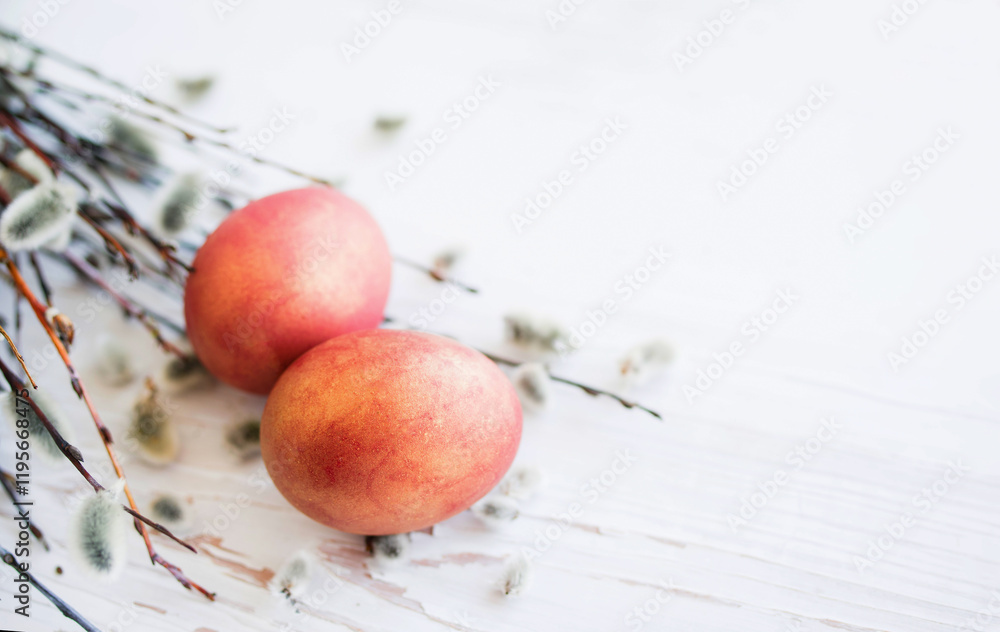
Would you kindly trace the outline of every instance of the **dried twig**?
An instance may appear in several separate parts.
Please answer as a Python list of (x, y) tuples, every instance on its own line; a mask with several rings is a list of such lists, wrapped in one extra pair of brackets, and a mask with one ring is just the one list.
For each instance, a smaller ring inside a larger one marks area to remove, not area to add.
[[(0, 245), (0, 260), (5, 264), (17, 288), (26, 298), (56, 349), (68, 372), (73, 389), (84, 402), (97, 429), (117, 477), (125, 481), (124, 490), (129, 505), (133, 511), (138, 511), (136, 504), (113, 446), (113, 439), (110, 431), (102, 421), (82, 381), (79, 377), (65, 347), (45, 318), (45, 307), (32, 292), (21, 275), (17, 267), (4, 248)], [(152, 563), (161, 565), (167, 570), (186, 588), (197, 590), (211, 600), (214, 600), (214, 594), (188, 579), (178, 567), (168, 562), (158, 554), (154, 548), (145, 524), (136, 517), (135, 522), (136, 529), (142, 536)]]
[(21, 564), (13, 554), (4, 547), (0, 545), (0, 559), (17, 573), (25, 576), (30, 584), (36, 588), (47, 599), (67, 618), (71, 620), (88, 632), (101, 632), (98, 628), (93, 625), (78, 612), (38, 581), (29, 571), (23, 570)]
[[(84, 459), (79, 449), (67, 442), (50, 421), (31, 396), (26, 398), (36, 416), (49, 433), (57, 447), (92, 487), (97, 491), (104, 489), (85, 468), (82, 463)], [(0, 358), (0, 371), (13, 392), (27, 394), (27, 390), (24, 384), (10, 368)]]
[[(16, 505), (19, 501), (16, 494), (13, 483), (16, 479), (9, 473), (0, 468), (0, 482), (11, 501)], [(28, 521), (28, 527), (33, 536), (36, 538), (46, 551), (50, 551), (50, 546), (46, 540), (43, 533), (39, 527), (29, 518)]]
[[(131, 88), (124, 83), (108, 76), (94, 68), (56, 51), (41, 47), (4, 28), (0, 28), (0, 36), (14, 42), (39, 56), (44, 56), (73, 69), (84, 73), (126, 94), (135, 93), (136, 97), (148, 104), (161, 109), (173, 115), (218, 133), (229, 133), (232, 128), (222, 128), (199, 120), (188, 115), (167, 103), (154, 99)], [(32, 73), (25, 73), (26, 76), (33, 77)]]
[(29, 255), (29, 260), (36, 275), (43, 296), (47, 305), (50, 307), (52, 306), (52, 294), (51, 287), (48, 282), (40, 265), (35, 251), (32, 251), (28, 253)]
[(3, 327), (0, 325), (0, 334), (5, 338), (9, 345), (15, 358), (22, 368), (34, 388), (38, 388), (26, 366), (24, 359), (17, 348), (14, 342)]
[(0, 164), (6, 169), (15, 173), (29, 181), (33, 185), (39, 182), (37, 177), (26, 170), (16, 162), (4, 156), (0, 152)]
[(93, 215), (93, 209), (95, 208), (88, 204), (82, 204), (78, 212), (79, 216), (83, 218), (102, 238), (109, 252), (116, 253), (121, 256), (124, 261), (129, 272), (130, 278), (134, 279), (138, 278), (140, 268), (133, 255), (112, 235), (99, 222)]
[(436, 281), (448, 283), (470, 293), (479, 293), (478, 289), (462, 283), (452, 278), (445, 275), (439, 270), (433, 267), (427, 266), (402, 257), (394, 256), (394, 260), (398, 263), (417, 270), (423, 272)]
[(26, 134), (21, 126), (14, 117), (4, 110), (0, 108), (0, 125), (6, 127), (27, 147), (46, 163), (47, 166), (54, 171), (57, 171), (57, 163), (45, 152)]
[(68, 250), (61, 254), (62, 259), (75, 269), (80, 275), (106, 292), (119, 304), (128, 316), (140, 322), (147, 330), (162, 349), (181, 358), (188, 357), (180, 348), (164, 338), (159, 328), (145, 309), (139, 307), (126, 297), (116, 290), (102, 278), (99, 272), (85, 260)]
[[(631, 409), (635, 408), (643, 411), (662, 421), (663, 419), (662, 415), (655, 411), (634, 401), (628, 400), (618, 395), (608, 391), (588, 386), (582, 383), (550, 374), (550, 379), (556, 382), (562, 383), (579, 389), (591, 396), (604, 396), (615, 400), (626, 408)], [(513, 367), (519, 366), (523, 363), (498, 356), (494, 354), (483, 351), (480, 352), (497, 364)]]
[[(23, 397), (31, 407), (36, 416), (46, 429), (59, 449), (84, 477), (94, 490), (98, 492), (105, 489), (82, 465), (83, 457), (79, 450), (67, 442), (65, 440), (33, 399), (27, 393), (24, 385), (0, 358), (0, 369), (12, 390), (17, 393), (24, 393)], [(158, 523), (144, 516), (132, 508), (123, 505), (122, 509), (137, 519), (145, 523), (182, 546), (193, 552), (197, 553), (196, 549), (190, 544), (174, 535), (170, 530)]]

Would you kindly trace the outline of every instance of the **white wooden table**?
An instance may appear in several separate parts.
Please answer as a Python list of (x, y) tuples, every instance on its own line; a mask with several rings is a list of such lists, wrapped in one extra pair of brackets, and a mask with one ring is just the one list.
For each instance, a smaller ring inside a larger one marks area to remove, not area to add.
[[(483, 292), (455, 300), (429, 328), (504, 353), (501, 319), (510, 310), (527, 307), (577, 327), (609, 297), (621, 307), (578, 353), (552, 370), (598, 386), (616, 389), (615, 360), (632, 344), (662, 334), (680, 354), (666, 378), (629, 394), (663, 413), (664, 422), (560, 386), (551, 411), (527, 419), (518, 462), (543, 467), (549, 482), (509, 527), (492, 531), (466, 513), (414, 537), (409, 560), (387, 568), (368, 563), (359, 537), (332, 532), (296, 513), (269, 484), (259, 462), (242, 464), (225, 450), (222, 431), (229, 422), (259, 412), (263, 401), (222, 387), (176, 399), (184, 443), (180, 463), (158, 471), (129, 458), (126, 467), (141, 502), (168, 490), (190, 502), (197, 556), (157, 537), (159, 549), (220, 597), (211, 604), (149, 564), (136, 537), (124, 578), (109, 586), (86, 580), (66, 557), (66, 516), (87, 488), (67, 464), (35, 479), (35, 515), (55, 548), (32, 556), (38, 576), (103, 630), (218, 632), (279, 630), (655, 630), (717, 632), (1000, 630), (1000, 370), (996, 362), (1000, 280), (977, 281), (961, 303), (953, 292), (1000, 252), (996, 198), (1000, 5), (984, 0), (926, 2), (893, 33), (878, 25), (894, 13), (891, 2), (675, 2), (590, 0), (552, 29), (546, 15), (558, 2), (403, 0), (388, 25), (348, 62), (341, 45), (388, 2), (244, 1), (220, 18), (210, 0), (143, 3), (97, 0), (63, 4), (35, 38), (135, 84), (156, 64), (174, 77), (214, 72), (220, 81), (195, 114), (241, 127), (237, 139), (256, 133), (278, 107), (295, 118), (264, 150), (267, 156), (335, 178), (376, 214), (396, 254), (423, 260), (454, 244), (468, 251), (457, 273)], [(121, 432), (139, 383), (119, 391), (99, 386), (89, 365), (100, 332), (124, 336), (150, 373), (163, 361), (143, 332), (108, 308), (87, 324), (78, 310), (87, 296), (65, 277), (56, 289), (64, 311), (76, 318), (81, 340), (73, 351), (112, 428)], [(296, 611), (265, 588), (275, 568), (302, 548), (322, 562), (310, 603)], [(93, 468), (103, 464), (101, 447), (58, 362), (34, 371), (78, 417), (78, 443)], [(387, 312), (403, 321), (441, 295), (442, 286), (399, 267)], [(12, 582), (5, 576), (0, 595), (0, 629), (75, 630), (35, 592), (29, 623), (11, 614)], [(504, 599), (495, 587), (505, 560), (525, 547), (541, 550), (532, 588), (519, 599)], [(510, 219), (565, 169), (571, 183), (519, 234)], [(429, 158), (392, 191), (384, 175), (440, 128), (444, 135)], [(615, 286), (644, 262), (651, 246), (673, 255), (626, 302)], [(946, 319), (909, 360), (894, 367), (890, 357), (942, 310)], [(896, 199), (853, 240), (844, 227), (894, 186)], [(576, 153), (617, 117), (624, 128), (593, 161)], [(277, 173), (259, 171), (240, 185), (261, 195), (295, 182)], [(589, 481), (612, 466), (622, 450), (636, 460), (599, 494)], [(8, 0), (0, 15), (12, 27), (40, 8), (38, 0)], [(406, 115), (406, 127), (388, 141), (371, 132), (375, 115)], [(497, 85), (465, 119), (452, 108), (491, 78)], [(0, 542), (14, 538), (10, 506), (2, 504)], [(564, 529), (553, 517), (580, 502), (583, 514)], [(742, 352), (725, 371), (711, 366), (736, 342)], [(793, 297), (782, 314), (767, 312), (782, 292)], [(29, 326), (26, 338), (40, 348), (40, 332)], [(732, 169), (754, 172), (743, 185)], [(170, 80), (154, 94), (170, 99)], [(927, 149), (927, 169), (912, 161)], [(9, 433), (0, 458), (10, 463)]]

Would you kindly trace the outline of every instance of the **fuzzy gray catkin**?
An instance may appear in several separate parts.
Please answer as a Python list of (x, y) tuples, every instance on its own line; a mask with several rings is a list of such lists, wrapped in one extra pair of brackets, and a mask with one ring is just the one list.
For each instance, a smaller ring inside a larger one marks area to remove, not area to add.
[(128, 436), (134, 442), (135, 450), (142, 459), (151, 465), (165, 465), (176, 460), (179, 452), (179, 436), (175, 425), (154, 387), (150, 389), (133, 405), (132, 416)]
[[(54, 181), (55, 175), (45, 162), (31, 149), (25, 148), (18, 152), (14, 159), (14, 163), (24, 171), (31, 175), (40, 183)], [(15, 198), (22, 193), (31, 189), (36, 184), (28, 178), (13, 170), (2, 168), (0, 172), (0, 185), (7, 191), (11, 198)]]
[(52, 243), (57, 244), (64, 241), (63, 237), (71, 227), (77, 209), (76, 194), (72, 187), (53, 181), (41, 183), (15, 198), (0, 216), (0, 240), (9, 251), (14, 252), (39, 248)]
[(236, 454), (245, 460), (254, 458), (260, 455), (261, 448), (260, 443), (260, 429), (261, 423), (259, 419), (248, 419), (237, 423), (230, 427), (226, 434), (226, 441)]
[(161, 370), (158, 382), (163, 386), (164, 392), (171, 394), (180, 394), (209, 386), (215, 383), (215, 378), (211, 375), (197, 356), (191, 352), (183, 357), (171, 356)]
[(520, 514), (517, 502), (512, 498), (504, 496), (490, 496), (475, 503), (471, 508), (472, 513), (478, 517), (483, 522), (492, 527), (497, 527), (515, 520)]
[(170, 529), (174, 530), (187, 525), (189, 521), (189, 516), (181, 500), (173, 495), (164, 493), (156, 496), (149, 505), (149, 513), (148, 517), (154, 521)]
[(541, 470), (533, 466), (517, 466), (509, 471), (497, 488), (500, 493), (515, 499), (526, 499), (532, 496), (544, 483), (544, 475)]
[(186, 173), (178, 176), (162, 193), (155, 206), (153, 221), (153, 226), (157, 233), (167, 237), (173, 237), (181, 233), (190, 226), (195, 215), (202, 205), (204, 182), (202, 176), (196, 173)]
[(72, 517), (70, 529), (70, 548), (74, 558), (89, 575), (104, 579), (114, 579), (120, 573), (126, 562), (126, 535), (130, 520), (116, 497), (123, 485), (124, 481), (120, 480), (113, 490), (103, 490), (85, 499), (77, 508)]
[(518, 597), (523, 595), (531, 585), (534, 573), (533, 562), (523, 552), (519, 552), (510, 558), (505, 565), (500, 581), (500, 590), (506, 597)]
[(511, 313), (504, 317), (505, 333), (506, 341), (529, 351), (545, 353), (558, 352), (567, 350), (570, 336), (563, 326), (553, 321), (525, 313)]
[(367, 536), (365, 541), (367, 550), (376, 560), (383, 561), (396, 561), (405, 558), (408, 552), (411, 536), (408, 534), (402, 534), (378, 536)]
[(526, 363), (517, 368), (512, 377), (512, 382), (524, 408), (530, 412), (537, 412), (547, 408), (550, 398), (551, 382), (549, 374), (545, 367), (536, 363)]
[[(36, 454), (49, 463), (58, 463), (65, 457), (26, 398), (19, 398), (15, 393), (6, 393), (3, 405), (3, 413), (15, 427), (24, 427), (28, 430), (31, 455)], [(38, 389), (29, 389), (29, 396), (56, 430), (67, 442), (72, 443), (75, 437), (71, 424), (59, 405), (44, 392)]]
[(145, 130), (122, 118), (115, 116), (108, 120), (107, 130), (110, 145), (123, 151), (128, 159), (151, 163), (155, 163), (158, 158), (158, 150), (150, 135)]
[(116, 387), (125, 385), (133, 381), (136, 376), (132, 358), (127, 348), (113, 337), (108, 336), (99, 341), (95, 361), (95, 369), (99, 377), (106, 385)]
[(629, 382), (635, 385), (643, 384), (660, 374), (673, 362), (675, 355), (674, 347), (664, 339), (655, 339), (631, 348), (621, 359), (619, 363), (619, 369), (623, 377)]
[(304, 551), (300, 551), (282, 565), (271, 580), (270, 589), (277, 594), (283, 595), (291, 599), (297, 598), (305, 593), (313, 576), (315, 564), (311, 556)]

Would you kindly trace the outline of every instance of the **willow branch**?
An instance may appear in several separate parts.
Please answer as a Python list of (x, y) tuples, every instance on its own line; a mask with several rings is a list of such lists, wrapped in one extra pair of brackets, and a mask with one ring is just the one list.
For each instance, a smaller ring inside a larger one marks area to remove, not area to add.
[(78, 211), (79, 216), (99, 234), (104, 242), (109, 252), (116, 253), (122, 257), (128, 269), (130, 278), (134, 280), (139, 277), (139, 266), (134, 257), (111, 233), (104, 228), (96, 218), (92, 216), (92, 211), (93, 207), (87, 204), (83, 204)]
[(93, 625), (78, 612), (42, 584), (28, 571), (22, 570), (22, 566), (13, 555), (5, 548), (0, 545), (0, 558), (18, 574), (23, 574), (31, 584), (67, 618), (71, 620), (88, 632), (102, 632)]
[[(134, 511), (138, 511), (135, 500), (113, 446), (113, 439), (110, 431), (101, 419), (85, 386), (79, 377), (64, 345), (45, 318), (45, 307), (32, 292), (17, 267), (4, 248), (0, 245), (0, 261), (4, 262), (17, 288), (26, 298), (56, 349), (68, 372), (73, 389), (84, 402), (97, 429), (117, 477), (124, 481), (124, 490), (129, 506)], [(195, 589), (213, 601), (215, 595), (188, 579), (178, 567), (168, 562), (157, 553), (153, 545), (145, 523), (136, 518), (134, 523), (138, 532), (142, 536), (152, 563), (161, 565), (167, 570), (184, 586), (189, 589)]]
[(0, 334), (5, 338), (9, 345), (15, 358), (22, 368), (31, 383), (33, 387), (37, 389), (37, 384), (36, 384), (27, 368), (23, 357), (20, 353), (15, 344), (4, 328), (0, 325)]
[[(662, 421), (663, 419), (662, 415), (655, 411), (637, 402), (626, 399), (614, 393), (604, 390), (596, 388), (565, 378), (550, 374), (550, 380), (572, 386), (594, 397), (602, 396), (610, 398), (616, 401), (629, 410), (634, 408), (645, 412)], [(484, 351), (480, 351), (485, 356), (498, 364), (513, 367), (519, 366), (523, 363), (498, 356)]]
[(14, 117), (4, 110), (0, 110), (0, 125), (8, 128), (19, 140), (42, 160), (53, 171), (57, 171), (57, 163), (45, 152), (25, 133), (23, 129)]
[(48, 282), (41, 267), (35, 250), (28, 252), (29, 260), (34, 271), (46, 304), (50, 307), (52, 306), (52, 294), (51, 287)]
[[(95, 68), (79, 62), (66, 55), (50, 49), (41, 47), (4, 28), (0, 28), (0, 36), (16, 43), (37, 55), (47, 57), (66, 66), (89, 75), (101, 82), (127, 94), (134, 94), (139, 99), (146, 103), (187, 121), (218, 133), (229, 133), (232, 128), (221, 128), (195, 118), (164, 102), (152, 98), (147, 95), (143, 94), (119, 80), (109, 77)], [(33, 75), (29, 73), (18, 73), (33, 79)]]
[[(60, 451), (71, 463), (96, 492), (105, 488), (92, 476), (82, 464), (84, 459), (80, 450), (65, 440), (33, 399), (29, 396), (24, 397), (36, 416), (43, 425), (52, 438), (55, 444)], [(15, 393), (27, 395), (28, 392), (24, 384), (12, 370), (0, 358), (0, 370), (11, 389)]]
[[(2, 485), (7, 495), (15, 505), (19, 502), (12, 481), (16, 480), (13, 476), (0, 468), (0, 485)], [(39, 527), (29, 518), (28, 521), (28, 527), (33, 536), (36, 538), (46, 551), (50, 551), (50, 546), (46, 540), (43, 533)]]
[(97, 270), (81, 257), (67, 250), (60, 256), (81, 275), (107, 293), (118, 303), (127, 315), (141, 323), (152, 336), (159, 346), (165, 351), (185, 359), (188, 355), (171, 342), (164, 338), (159, 328), (145, 309), (139, 307), (105, 281)]
[(398, 263), (422, 272), (426, 274), (435, 281), (449, 283), (469, 293), (478, 293), (478, 289), (467, 285), (447, 276), (440, 270), (434, 267), (427, 266), (402, 257), (394, 256), (393, 259)]

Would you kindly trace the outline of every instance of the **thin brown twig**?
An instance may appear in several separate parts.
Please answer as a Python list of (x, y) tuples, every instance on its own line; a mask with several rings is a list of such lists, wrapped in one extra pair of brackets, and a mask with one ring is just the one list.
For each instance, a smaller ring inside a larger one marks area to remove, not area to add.
[(85, 260), (68, 250), (61, 254), (62, 258), (81, 275), (107, 293), (117, 302), (128, 316), (140, 322), (147, 330), (162, 349), (181, 358), (188, 357), (181, 349), (163, 337), (162, 333), (145, 309), (139, 307), (104, 280), (98, 271)]
[(121, 256), (127, 267), (131, 280), (138, 278), (140, 268), (134, 257), (108, 230), (103, 227), (97, 219), (93, 217), (90, 210), (92, 207), (87, 204), (81, 204), (78, 212), (79, 216), (99, 234), (110, 252), (114, 252)]
[[(578, 388), (587, 394), (594, 397), (603, 396), (610, 398), (616, 401), (626, 408), (631, 409), (635, 408), (643, 411), (651, 415), (659, 420), (663, 421), (662, 415), (655, 411), (637, 402), (626, 399), (614, 393), (593, 387), (565, 378), (550, 374), (549, 377), (554, 381)], [(505, 358), (491, 353), (479, 350), (482, 354), (496, 363), (507, 366), (516, 367), (524, 363)]]
[(45, 162), (48, 167), (54, 171), (57, 171), (57, 163), (45, 152), (25, 133), (23, 129), (14, 117), (4, 110), (0, 108), (0, 125), (8, 128), (24, 145), (30, 149), (41, 159)]
[(47, 306), (52, 307), (52, 294), (51, 287), (49, 284), (39, 263), (36, 251), (33, 250), (28, 253), (29, 257), (29, 260), (34, 271)]
[[(11, 501), (16, 506), (19, 501), (16, 495), (13, 482), (16, 480), (10, 473), (0, 469), (0, 482)], [(29, 517), (27, 520), (29, 530), (47, 552), (51, 549), (46, 540), (42, 531)]]
[[(202, 136), (173, 122), (153, 114), (145, 113), (138, 110), (133, 110), (134, 114), (181, 134), (187, 142), (198, 143), (215, 147), (233, 155), (244, 157), (254, 162), (277, 169), (320, 185), (336, 188), (337, 183), (330, 179), (308, 173), (280, 162), (243, 151), (227, 141)], [(66, 87), (57, 85), (50, 82), (47, 87), (53, 88)], [(0, 37), (6, 33), (0, 28)]]
[(37, 386), (26, 366), (24, 359), (17, 348), (13, 340), (2, 326), (0, 326), (0, 334), (5, 338), (9, 345), (15, 358), (21, 366), (33, 387), (37, 389)]
[(110, 210), (113, 215), (121, 221), (130, 234), (142, 237), (159, 252), (160, 256), (168, 265), (172, 264), (180, 266), (188, 273), (194, 271), (191, 266), (177, 257), (175, 247), (159, 239), (143, 226), (135, 220), (134, 215), (127, 210), (124, 205), (113, 203), (107, 200), (102, 200), (103, 204)]
[[(67, 442), (65, 440), (30, 395), (21, 381), (0, 358), (0, 369), (13, 392), (17, 393), (28, 402), (36, 416), (46, 429), (59, 449), (64, 455), (77, 469), (96, 492), (106, 490), (82, 465), (83, 457), (79, 450)], [(169, 529), (151, 520), (128, 506), (122, 505), (123, 510), (189, 550), (196, 553), (197, 551), (192, 545), (174, 535)]]
[[(68, 371), (73, 389), (84, 402), (97, 429), (117, 477), (124, 481), (124, 492), (132, 511), (139, 511), (113, 445), (113, 439), (110, 431), (102, 421), (85, 386), (79, 377), (65, 347), (56, 333), (45, 319), (45, 307), (32, 292), (15, 264), (5, 249), (0, 244), (0, 261), (4, 262), (18, 290), (23, 294), (34, 311), (39, 322), (45, 330)], [(214, 594), (187, 578), (178, 567), (168, 562), (156, 552), (145, 524), (136, 518), (134, 522), (137, 530), (142, 536), (152, 563), (161, 565), (173, 575), (177, 581), (187, 588), (199, 591), (210, 600), (214, 600)]]
[[(141, 236), (155, 248), (167, 267), (166, 276), (175, 281), (179, 280), (170, 276), (174, 265), (180, 266), (188, 272), (192, 271), (190, 266), (176, 257), (173, 247), (158, 239), (138, 223), (127, 209), (125, 202), (104, 172), (101, 161), (93, 154), (94, 144), (77, 137), (60, 124), (40, 110), (34, 107), (23, 92), (17, 91), (28, 110), (52, 132), (64, 146), (85, 162), (107, 191), (118, 203), (102, 200), (116, 218), (121, 221), (130, 234)], [(92, 216), (83, 218), (96, 229), (110, 248), (122, 254), (129, 266), (130, 273), (134, 278), (138, 276), (138, 268), (129, 262), (131, 256), (107, 230), (97, 225), (98, 220), (92, 215), (97, 209), (91, 205), (81, 205), (81, 209), (86, 208)], [(90, 188), (86, 181), (68, 169), (63, 169), (70, 175), (90, 194)], [(58, 162), (56, 158), (48, 157), (54, 164)]]
[(79, 62), (66, 55), (53, 50), (41, 47), (4, 28), (0, 28), (0, 36), (10, 40), (38, 55), (47, 57), (64, 65), (89, 75), (98, 80), (126, 94), (134, 94), (139, 99), (148, 104), (163, 110), (173, 115), (218, 133), (223, 134), (231, 132), (233, 128), (222, 128), (200, 120), (193, 117), (164, 102), (152, 98), (128, 86), (122, 81), (109, 77), (95, 68)]
[[(57, 447), (91, 486), (97, 491), (104, 489), (102, 485), (92, 476), (82, 464), (84, 459), (80, 450), (65, 440), (37, 404), (33, 398), (25, 397), (29, 405), (52, 438)], [(12, 392), (27, 395), (28, 392), (24, 384), (12, 370), (0, 358), (0, 369)]]
[(92, 624), (73, 608), (38, 581), (29, 571), (24, 570), (28, 565), (18, 562), (17, 558), (4, 547), (0, 545), (0, 559), (14, 570), (19, 575), (23, 574), (29, 583), (33, 586), (55, 606), (63, 616), (73, 621), (87, 632), (102, 632)]
[(0, 162), (6, 169), (15, 173), (29, 181), (33, 185), (39, 182), (38, 178), (25, 169), (15, 161), (8, 158), (0, 154)]
[(433, 267), (427, 266), (402, 257), (394, 256), (393, 259), (398, 263), (422, 272), (426, 274), (435, 281), (449, 283), (469, 293), (479, 293), (478, 289), (462, 283), (452, 278), (445, 275), (439, 270)]

